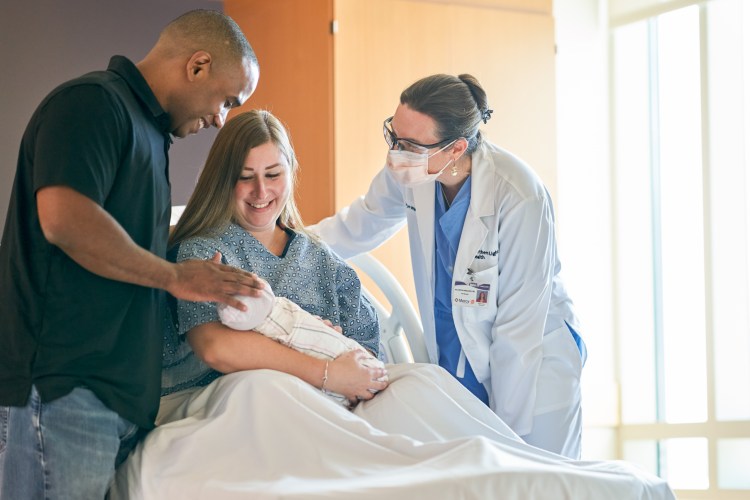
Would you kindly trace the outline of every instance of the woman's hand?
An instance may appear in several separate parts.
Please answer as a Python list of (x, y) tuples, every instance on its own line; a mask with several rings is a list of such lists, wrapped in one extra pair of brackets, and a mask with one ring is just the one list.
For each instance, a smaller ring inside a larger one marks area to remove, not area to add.
[(386, 374), (386, 370), (382, 368), (372, 368), (364, 366), (361, 361), (370, 355), (360, 350), (353, 350), (339, 356), (328, 364), (328, 378), (324, 389), (344, 395), (353, 405), (359, 400), (368, 400), (374, 398), (374, 393), (385, 389), (389, 383), (377, 381)]
[(321, 321), (322, 322), (327, 326), (333, 329), (342, 335), (343, 331), (340, 325), (334, 325), (331, 321), (327, 319), (323, 319), (322, 317), (315, 315), (314, 317)]

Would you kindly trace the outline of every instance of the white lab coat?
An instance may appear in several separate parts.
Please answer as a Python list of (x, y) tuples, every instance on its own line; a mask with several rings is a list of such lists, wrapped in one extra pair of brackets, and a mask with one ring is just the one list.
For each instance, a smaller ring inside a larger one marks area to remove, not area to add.
[[(572, 305), (559, 276), (560, 266), (556, 248), (552, 202), (546, 188), (530, 167), (509, 153), (485, 141), (472, 155), (472, 192), (453, 272), (453, 281), (468, 281), (470, 268), (477, 283), (491, 284), (488, 303), (486, 307), (464, 307), (453, 303), (454, 320), (463, 350), (461, 360), (468, 359), (477, 378), (487, 389), (491, 408), (520, 436), (532, 432), (533, 417), (580, 404), (581, 356), (565, 322), (580, 332)], [(332, 216), (311, 227), (344, 259), (372, 249), (391, 237), (407, 221), (416, 291), (430, 362), (438, 363), (434, 316), (434, 267), (435, 247), (434, 224), (435, 182), (431, 182), (411, 188), (400, 186), (385, 167), (373, 180), (367, 194)]]

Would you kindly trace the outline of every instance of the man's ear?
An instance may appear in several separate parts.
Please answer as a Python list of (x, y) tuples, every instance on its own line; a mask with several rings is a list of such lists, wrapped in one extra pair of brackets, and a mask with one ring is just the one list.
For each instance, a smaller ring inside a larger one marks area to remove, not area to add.
[(208, 78), (210, 71), (212, 62), (212, 58), (211, 54), (205, 51), (197, 51), (189, 59), (186, 66), (188, 81), (196, 81)]

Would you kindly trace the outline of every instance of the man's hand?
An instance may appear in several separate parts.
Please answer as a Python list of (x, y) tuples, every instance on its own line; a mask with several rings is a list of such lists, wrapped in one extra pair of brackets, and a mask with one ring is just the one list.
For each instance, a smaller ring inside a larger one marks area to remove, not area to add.
[(246, 306), (233, 296), (237, 295), (258, 297), (265, 286), (264, 282), (254, 274), (232, 266), (221, 264), (221, 253), (216, 252), (211, 260), (188, 260), (175, 264), (176, 275), (174, 281), (166, 289), (174, 296), (180, 299), (191, 301), (212, 302), (221, 302), (243, 311), (248, 310)]

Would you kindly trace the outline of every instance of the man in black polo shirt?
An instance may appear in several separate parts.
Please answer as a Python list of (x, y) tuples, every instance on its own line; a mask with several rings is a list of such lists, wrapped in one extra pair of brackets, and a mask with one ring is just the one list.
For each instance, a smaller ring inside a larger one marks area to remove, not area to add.
[(138, 65), (121, 56), (113, 57), (107, 70), (85, 75), (53, 89), (36, 110), (24, 134), (0, 252), (0, 474), (0, 498), (103, 498), (116, 466), (135, 443), (138, 430), (152, 428), (159, 402), (164, 291), (185, 300), (222, 302), (240, 307), (233, 294), (255, 295), (260, 285), (254, 276), (220, 264), (220, 254), (212, 261), (195, 261), (175, 265), (165, 260), (171, 204), (167, 154), (172, 136), (183, 137), (211, 126), (222, 127), (229, 109), (241, 105), (256, 88), (259, 71), (256, 56), (236, 23), (216, 11), (194, 10), (169, 23), (148, 55)]

